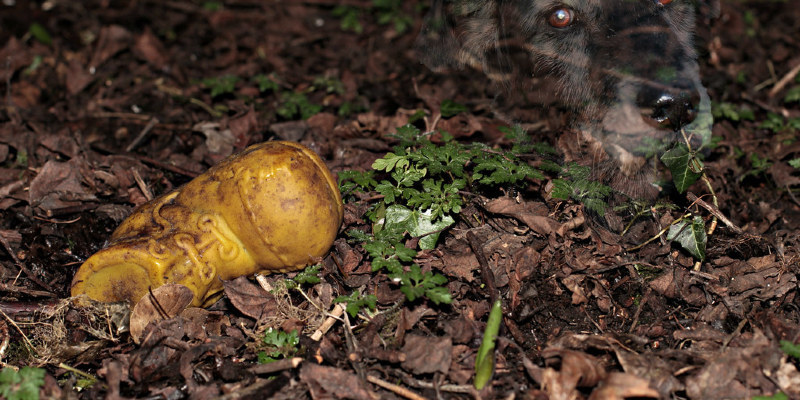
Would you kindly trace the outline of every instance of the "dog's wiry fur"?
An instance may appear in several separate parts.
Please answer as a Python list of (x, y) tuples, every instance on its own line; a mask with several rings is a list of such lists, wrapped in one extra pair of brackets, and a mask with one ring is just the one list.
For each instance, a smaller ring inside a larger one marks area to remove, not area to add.
[[(418, 42), (423, 62), (434, 70), (465, 65), (482, 70), (490, 79), (511, 83), (541, 78), (552, 81), (558, 101), (575, 112), (576, 118), (571, 127), (582, 139), (597, 176), (630, 195), (637, 197), (651, 197), (653, 191), (644, 160), (638, 152), (645, 138), (660, 140), (676, 137), (679, 130), (689, 131), (708, 128), (693, 125), (708, 124), (709, 102), (700, 80), (693, 40), (695, 21), (695, 4), (689, 0), (434, 0), (434, 6)], [(559, 10), (566, 10), (572, 19), (567, 27), (555, 27), (550, 17)]]

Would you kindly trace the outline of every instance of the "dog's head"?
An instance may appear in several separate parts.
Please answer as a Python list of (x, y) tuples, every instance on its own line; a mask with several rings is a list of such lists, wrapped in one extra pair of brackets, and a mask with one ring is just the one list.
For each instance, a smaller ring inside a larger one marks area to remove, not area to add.
[(418, 41), (423, 61), (433, 69), (466, 65), (481, 69), (491, 78), (508, 82), (542, 78), (550, 81), (559, 102), (578, 112), (573, 128), (583, 133), (587, 141), (594, 141), (593, 150), (605, 152), (606, 160), (594, 156), (609, 181), (620, 180), (615, 186), (624, 190), (632, 186), (624, 183), (624, 179), (641, 179), (644, 162), (641, 149), (651, 138), (656, 141), (673, 139), (681, 129), (689, 135), (709, 129), (711, 121), (709, 99), (701, 83), (693, 43), (696, 3), (686, 0), (435, 0), (433, 9)]

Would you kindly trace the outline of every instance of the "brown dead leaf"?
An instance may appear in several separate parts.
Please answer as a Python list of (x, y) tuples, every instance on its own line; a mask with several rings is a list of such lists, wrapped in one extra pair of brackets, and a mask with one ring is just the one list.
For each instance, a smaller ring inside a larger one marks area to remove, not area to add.
[[(727, 347), (720, 356), (717, 350), (713, 350), (706, 355), (711, 361), (686, 379), (686, 392), (689, 398), (696, 399), (708, 399), (741, 398), (742, 393), (749, 393), (755, 395), (761, 393), (774, 393), (778, 388), (765, 374), (774, 375), (780, 367), (780, 361), (784, 356), (778, 347), (771, 343), (765, 335), (758, 330), (750, 334), (743, 335), (739, 344), (742, 347)], [(755, 364), (760, 367), (754, 369)]]
[(192, 129), (203, 134), (206, 138), (205, 143), (208, 149), (208, 156), (211, 162), (215, 163), (232, 154), (233, 152), (236, 139), (230, 129), (223, 128), (221, 124), (217, 122), (212, 122), (206, 121), (195, 124)]
[(91, 83), (95, 80), (95, 76), (88, 72), (80, 62), (78, 59), (72, 59), (66, 67), (61, 71), (65, 74), (64, 79), (68, 93), (73, 96), (79, 93)]
[(561, 224), (546, 215), (550, 211), (544, 203), (534, 202), (525, 202), (519, 203), (514, 199), (507, 197), (502, 197), (489, 201), (485, 206), (487, 211), (512, 217), (524, 223), (537, 233), (543, 236), (548, 236), (560, 230)]
[(165, 284), (153, 290), (147, 295), (142, 298), (134, 307), (130, 319), (130, 330), (131, 336), (135, 343), (139, 344), (143, 333), (149, 323), (171, 318), (181, 313), (191, 302), (193, 298), (193, 292), (188, 287), (178, 284)]
[(452, 356), (452, 339), (449, 337), (430, 337), (412, 334), (405, 336), (405, 343), (401, 351), (406, 354), (406, 360), (401, 364), (403, 368), (416, 374), (420, 374), (438, 372), (445, 374), (449, 372)]
[(605, 367), (599, 359), (589, 354), (579, 351), (560, 348), (549, 348), (542, 351), (541, 355), (545, 360), (546, 365), (551, 368), (557, 366), (560, 373), (562, 382), (570, 382), (570, 386), (575, 387), (592, 387), (605, 378), (606, 374)]
[(631, 398), (643, 399), (648, 398), (652, 398), (657, 399), (661, 398), (658, 392), (650, 387), (647, 381), (631, 374), (614, 372), (609, 374), (601, 381), (599, 386), (589, 395), (589, 400), (623, 400)]
[(4, 47), (0, 52), (0, 60), (3, 60), (3, 67), (0, 71), (0, 81), (5, 82), (9, 82), (16, 71), (21, 68), (30, 65), (32, 58), (29, 48), (12, 35), (9, 38)]
[(266, 316), (272, 316), (277, 315), (277, 303), (274, 296), (271, 295), (259, 286), (250, 281), (247, 277), (240, 277), (230, 281), (223, 281), (224, 292), (231, 302), (239, 311), (248, 316), (255, 319), (259, 319)]
[(223, 327), (227, 327), (231, 326), (229, 318), (223, 313), (219, 311), (211, 311), (197, 307), (191, 307), (183, 310), (180, 315), (185, 321), (184, 327), (186, 336), (191, 340), (204, 341), (210, 336), (221, 336), (223, 331)]
[(362, 382), (356, 375), (339, 368), (318, 365), (308, 362), (303, 365), (300, 371), (300, 378), (302, 382), (308, 385), (311, 398), (316, 400), (327, 399), (344, 399), (367, 400), (374, 400), (368, 389), (363, 386)]
[(241, 150), (251, 143), (251, 137), (258, 129), (258, 114), (252, 107), (244, 113), (228, 120), (227, 125), (231, 133), (235, 140), (234, 146), (237, 151)]
[(89, 64), (91, 68), (95, 69), (99, 67), (106, 61), (116, 54), (129, 46), (132, 38), (131, 33), (121, 26), (117, 25), (109, 25), (101, 28), (98, 38), (96, 47)]
[(152, 32), (151, 27), (146, 27), (143, 33), (137, 36), (135, 43), (132, 49), (133, 53), (138, 57), (146, 61), (146, 62), (159, 70), (164, 70), (167, 66), (168, 59), (162, 43)]
[(657, 354), (649, 353), (643, 353), (641, 354), (629, 351), (618, 345), (614, 345), (613, 348), (616, 356), (625, 371), (631, 375), (644, 378), (650, 383), (650, 387), (656, 389), (662, 398), (670, 398), (676, 392), (684, 389), (683, 384), (675, 377), (674, 372), (676, 366), (668, 364), (666, 360)]
[(86, 201), (96, 201), (97, 199), (94, 194), (89, 192), (81, 183), (84, 179), (81, 173), (78, 159), (74, 158), (67, 162), (49, 161), (45, 164), (30, 184), (29, 203), (33, 206), (46, 211), (50, 211), (81, 204)]

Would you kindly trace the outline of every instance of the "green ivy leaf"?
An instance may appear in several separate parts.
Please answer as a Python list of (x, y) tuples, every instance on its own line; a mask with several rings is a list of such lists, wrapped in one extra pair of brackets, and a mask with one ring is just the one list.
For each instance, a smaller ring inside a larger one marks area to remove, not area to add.
[(692, 168), (692, 163), (697, 161), (693, 156), (686, 145), (681, 143), (665, 153), (661, 157), (662, 162), (670, 169), (677, 190), (681, 193), (685, 192), (701, 176), (700, 172)]
[(667, 240), (673, 241), (677, 242), (694, 257), (701, 261), (705, 259), (707, 238), (705, 228), (705, 224), (703, 220), (700, 216), (694, 216), (691, 221), (685, 219), (671, 226), (667, 235)]

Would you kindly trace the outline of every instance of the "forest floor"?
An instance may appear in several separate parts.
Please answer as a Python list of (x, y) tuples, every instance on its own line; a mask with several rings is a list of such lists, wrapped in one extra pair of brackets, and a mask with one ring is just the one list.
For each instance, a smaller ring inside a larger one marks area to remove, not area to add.
[[(413, 47), (427, 10), (423, 1), (320, 0), (199, 2), (90, 0), (77, 2), (21, 1), (0, 8), (0, 245), (0, 350), (0, 397), (37, 391), (46, 398), (474, 398), (576, 399), (669, 398), (800, 398), (800, 292), (800, 202), (795, 191), (800, 189), (800, 8), (790, 1), (725, 0), (718, 19), (699, 20), (696, 38), (702, 77), (715, 108), (714, 145), (702, 155), (706, 177), (681, 194), (665, 191), (657, 204), (615, 200), (599, 216), (597, 204), (557, 198), (552, 191), (569, 180), (544, 166), (563, 164), (562, 109), (537, 107), (521, 109), (529, 139), (507, 139), (509, 120), (494, 109), (494, 85), (477, 70), (434, 73), (420, 63)], [(230, 281), (218, 303), (151, 324), (138, 345), (128, 333), (129, 307), (69, 300), (72, 279), (82, 262), (105, 245), (114, 229), (135, 207), (184, 184), (230, 154), (267, 139), (300, 142), (318, 153), (342, 182), (345, 219), (330, 253), (313, 270)], [(361, 174), (383, 158), (385, 169), (395, 156), (429, 172), (425, 189), (447, 198), (440, 212), (454, 221), (416, 236), (382, 234), (376, 229), (397, 209), (385, 185), (396, 185), (389, 173)], [(447, 191), (455, 173), (419, 163), (421, 151), (447, 165), (441, 149), (446, 146), (497, 163), (512, 161), (538, 171)], [(473, 387), (477, 355), (495, 299), (503, 309), (489, 383), (480, 391)], [(703, 231), (718, 220), (700, 256), (659, 234), (684, 215), (695, 216)], [(433, 129), (450, 133), (415, 142), (413, 135)], [(333, 319), (340, 296), (347, 296), (348, 311)], [(326, 319), (336, 323), (315, 335)]]

